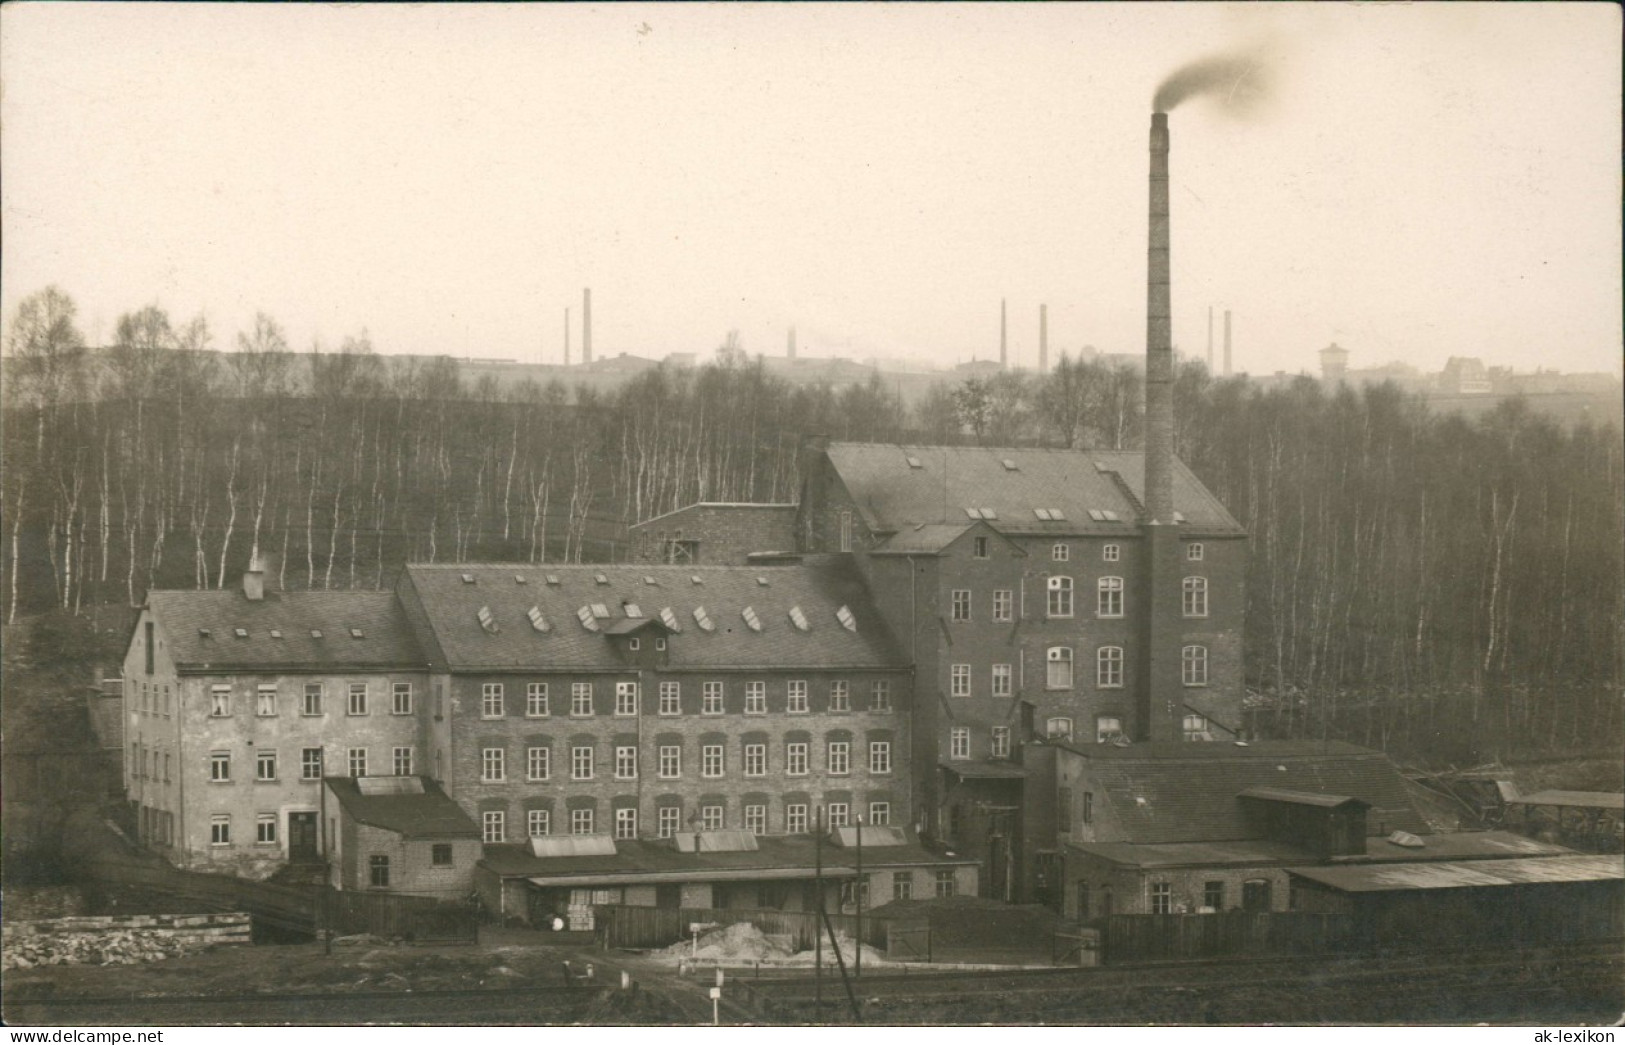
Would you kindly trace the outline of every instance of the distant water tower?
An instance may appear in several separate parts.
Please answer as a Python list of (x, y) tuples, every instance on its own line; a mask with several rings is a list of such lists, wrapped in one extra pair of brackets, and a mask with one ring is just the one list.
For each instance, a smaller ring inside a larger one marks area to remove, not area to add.
[(1319, 352), (1323, 381), (1329, 384), (1337, 384), (1346, 381), (1349, 352), (1334, 342)]

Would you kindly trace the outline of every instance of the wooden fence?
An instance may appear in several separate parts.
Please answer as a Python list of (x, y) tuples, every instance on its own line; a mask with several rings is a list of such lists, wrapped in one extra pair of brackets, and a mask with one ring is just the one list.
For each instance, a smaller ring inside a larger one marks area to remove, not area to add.
[[(789, 936), (796, 951), (811, 949), (820, 930), (819, 919), (815, 912), (744, 909), (672, 908), (618, 905), (595, 905), (594, 914), (600, 945), (606, 948), (648, 949), (668, 946), (680, 940), (693, 939), (689, 927), (694, 924), (713, 924), (719, 927), (748, 922), (764, 933)], [(889, 920), (864, 916), (863, 921), (864, 942), (879, 948), (886, 947)], [(856, 934), (856, 916), (831, 913), (828, 917), (837, 934), (851, 937)]]
[(1365, 948), (1367, 942), (1358, 931), (1354, 916), (1342, 913), (1268, 912), (1235, 911), (1196, 915), (1158, 915), (1122, 914), (1107, 916), (1101, 923), (1102, 960), (1107, 963), (1135, 961), (1190, 960), (1234, 956), (1258, 957), (1356, 952)]
[(478, 910), (473, 905), (443, 901), (428, 897), (383, 893), (340, 891), (324, 887), (314, 893), (316, 927), (343, 933), (364, 932), (416, 942), (472, 942), (477, 938)]

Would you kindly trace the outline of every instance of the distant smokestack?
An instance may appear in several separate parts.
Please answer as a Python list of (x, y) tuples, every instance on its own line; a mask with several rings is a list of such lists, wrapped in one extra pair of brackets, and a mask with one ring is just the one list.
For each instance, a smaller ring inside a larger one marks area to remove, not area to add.
[(1041, 304), (1039, 316), (1039, 373), (1047, 373), (1048, 365), (1047, 342), (1047, 304)]
[(1007, 317), (1005, 300), (1001, 298), (1000, 360), (1000, 368), (1004, 370), (1007, 366)]
[(1227, 309), (1224, 314), (1223, 353), (1223, 364), (1224, 376), (1231, 376), (1232, 372), (1232, 316), (1231, 311)]
[(789, 329), (788, 337), (787, 358), (794, 361), (797, 357), (796, 327), (792, 326)]
[(583, 318), (582, 361), (584, 365), (592, 363), (592, 340), (591, 289), (587, 287), (584, 291)]
[(1207, 322), (1207, 353), (1206, 362), (1209, 373), (1213, 373), (1214, 365), (1213, 309), (1210, 304), (1208, 311)]
[(1173, 363), (1171, 332), (1169, 191), (1169, 137), (1166, 113), (1153, 113), (1150, 135), (1149, 218), (1146, 374), (1145, 504), (1150, 521), (1163, 524), (1173, 524), (1172, 486), (1173, 428), (1172, 401)]
[(567, 368), (571, 362), (571, 339), (570, 316), (570, 308), (566, 306), (564, 312), (564, 364)]

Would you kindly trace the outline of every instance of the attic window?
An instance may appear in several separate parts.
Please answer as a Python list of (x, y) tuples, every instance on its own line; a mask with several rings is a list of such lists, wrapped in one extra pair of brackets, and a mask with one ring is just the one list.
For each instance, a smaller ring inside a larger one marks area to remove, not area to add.
[(838, 608), (836, 616), (841, 625), (848, 630), (855, 633), (857, 629), (857, 624), (854, 615), (847, 606), (843, 605)]
[(282, 639), (283, 635), (282, 631), (277, 629), (272, 629), (269, 636), (273, 639)]
[(199, 628), (198, 631), (200, 638), (207, 639), (211, 637), (211, 629), (207, 628)]
[(1035, 508), (1034, 513), (1038, 519), (1046, 521), (1064, 521), (1065, 517), (1061, 510), (1052, 508)]
[(364, 636), (363, 630), (359, 628), (351, 628), (350, 632), (352, 639), (362, 639)]
[(660, 618), (669, 630), (675, 633), (681, 632), (681, 628), (677, 617), (675, 613), (669, 606), (660, 610)]
[(794, 626), (799, 630), (805, 632), (810, 631), (810, 625), (802, 609), (798, 605), (792, 607), (788, 614)]
[(741, 611), (741, 616), (751, 630), (758, 632), (762, 630), (762, 624), (760, 619), (752, 607), (748, 606)]
[(546, 584), (550, 586), (557, 586), (561, 583), (557, 574), (546, 574)]
[(1175, 510), (1174, 515), (1174, 521), (1177, 523), (1183, 523), (1187, 521), (1183, 513)]
[(600, 603), (591, 603), (590, 608), (592, 616), (598, 619), (609, 619), (611, 615), (606, 604)]
[(1102, 515), (1106, 521), (1119, 521), (1119, 514), (1114, 510), (1102, 510)]
[(967, 516), (973, 519), (992, 520), (997, 520), (997, 514), (993, 509), (985, 507), (966, 507), (965, 510)]
[(462, 582), (466, 584), (475, 584), (476, 580), (473, 574), (467, 573), (463, 573), (461, 576)]
[(695, 585), (702, 585), (704, 582), (702, 577), (698, 575), (691, 575), (691, 583)]
[(481, 626), (486, 632), (494, 634), (499, 630), (492, 613), (488, 606), (482, 606), (477, 613), (477, 618)]
[(533, 605), (526, 613), (535, 631), (546, 633), (550, 630), (550, 625), (538, 607)]
[(1090, 509), (1088, 512), (1090, 519), (1097, 522), (1105, 521), (1104, 513), (1097, 509)]
[(629, 602), (623, 602), (622, 606), (625, 616), (630, 619), (640, 619), (644, 616), (643, 612), (638, 604)]
[(590, 607), (584, 605), (578, 609), (577, 614), (578, 618), (585, 629), (592, 632), (597, 632), (599, 628), (595, 618)]
[(323, 639), (323, 632), (319, 629), (312, 629), (310, 633), (312, 639)]
[(643, 578), (643, 583), (647, 586), (658, 586), (658, 582), (655, 577), (646, 574)]
[(693, 616), (697, 624), (703, 631), (710, 632), (715, 629), (715, 625), (708, 615), (707, 611), (702, 605), (693, 609)]
[(1016, 462), (1012, 459), (1004, 458), (1001, 463), (1005, 470), (1014, 472), (1020, 470)]
[(523, 585), (527, 583), (527, 579), (524, 575), (516, 574), (514, 578), (516, 584)]
[(923, 463), (919, 458), (908, 454), (905, 459), (909, 468), (914, 469), (923, 469)]
[(246, 639), (248, 636), (248, 632), (245, 628), (234, 628), (234, 635), (240, 639)]
[(770, 586), (770, 582), (767, 577), (758, 575), (756, 581), (759, 586), (766, 587)]
[(606, 575), (602, 573), (597, 573), (594, 578), (596, 584), (608, 586), (609, 581)]

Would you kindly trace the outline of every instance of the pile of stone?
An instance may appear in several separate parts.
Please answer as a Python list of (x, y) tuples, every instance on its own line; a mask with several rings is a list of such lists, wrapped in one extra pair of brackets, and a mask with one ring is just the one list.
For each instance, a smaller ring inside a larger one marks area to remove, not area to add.
[(151, 962), (203, 950), (219, 944), (250, 943), (250, 920), (248, 914), (233, 914), (76, 917), (6, 923), (0, 945), (0, 969), (26, 969), (40, 966), (75, 964), (133, 964)]

